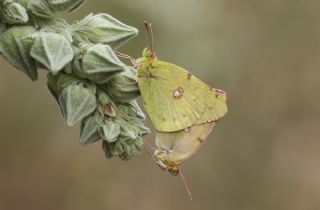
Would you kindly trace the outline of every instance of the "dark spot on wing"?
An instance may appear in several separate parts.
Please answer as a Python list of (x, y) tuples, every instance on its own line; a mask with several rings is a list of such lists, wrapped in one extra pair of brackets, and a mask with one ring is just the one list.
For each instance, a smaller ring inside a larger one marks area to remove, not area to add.
[(192, 74), (190, 73), (187, 74), (187, 79), (190, 80), (192, 76)]

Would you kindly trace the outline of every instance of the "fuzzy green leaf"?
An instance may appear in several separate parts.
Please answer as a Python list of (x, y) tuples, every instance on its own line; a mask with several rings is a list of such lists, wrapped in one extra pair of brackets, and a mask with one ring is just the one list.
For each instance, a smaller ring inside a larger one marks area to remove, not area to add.
[(7, 30), (7, 28), (1, 20), (0, 21), (0, 35)]
[(97, 44), (88, 48), (85, 52), (81, 57), (77, 58), (75, 62), (78, 62), (77, 67), (75, 73), (80, 77), (89, 79), (96, 83), (101, 84), (105, 83), (109, 80), (115, 75), (125, 70), (125, 64), (122, 63), (108, 45)]
[(39, 17), (47, 19), (53, 17), (55, 13), (53, 12), (49, 6), (48, 2), (43, 0), (30, 0), (28, 4), (28, 9), (32, 11), (33, 14)]
[(120, 125), (113, 121), (109, 120), (105, 120), (103, 124), (101, 125), (100, 130), (100, 134), (102, 138), (106, 141), (110, 143), (117, 141), (121, 131), (120, 126)]
[(141, 148), (143, 144), (141, 137), (151, 131), (143, 124), (143, 120), (140, 115), (137, 108), (134, 108), (138, 105), (135, 103), (129, 104), (124, 104), (118, 105), (117, 110), (117, 115), (114, 121), (116, 124), (120, 125), (121, 130), (120, 134), (115, 142), (111, 142), (103, 141), (103, 147), (105, 154), (106, 158), (111, 158), (115, 156), (119, 156), (122, 160), (127, 160), (141, 152)]
[(90, 88), (85, 84), (87, 83), (73, 83), (64, 88), (59, 96), (59, 104), (62, 111), (62, 113), (66, 122), (68, 126), (72, 126), (83, 119), (85, 117), (92, 113), (96, 108), (97, 104), (95, 95), (91, 88)]
[(56, 33), (62, 35), (71, 43), (73, 42), (72, 36), (70, 30), (69, 31), (70, 26), (67, 22), (61, 19), (51, 19), (47, 20), (42, 20), (41, 23), (38, 21), (39, 24), (41, 24), (41, 32), (51, 32)]
[[(58, 98), (63, 89), (73, 83), (80, 83), (81, 81), (81, 80), (73, 75), (62, 73), (57, 74), (59, 75), (55, 75), (50, 72), (49, 74), (48, 72), (48, 80), (47, 84), (48, 88), (52, 94), (56, 99), (58, 102)], [(93, 92), (95, 93), (95, 89)]]
[(128, 102), (140, 96), (140, 92), (135, 78), (135, 70), (131, 68), (128, 67), (126, 71), (117, 75), (116, 75), (106, 84), (102, 85), (102, 89), (108, 92), (108, 93), (115, 101), (120, 102)]
[(53, 73), (48, 73), (47, 78), (47, 86), (51, 94), (53, 95), (57, 102), (58, 102), (59, 92), (58, 93), (57, 83), (58, 77), (52, 74)]
[(94, 114), (96, 115), (89, 116), (83, 120), (81, 124), (80, 139), (80, 144), (81, 146), (85, 146), (93, 143), (101, 139), (99, 129), (103, 119), (102, 118), (99, 114)]
[(70, 43), (65, 37), (59, 34), (48, 32), (40, 32), (36, 39), (30, 53), (32, 57), (42, 64), (47, 68), (54, 74), (61, 70), (64, 66), (72, 60), (74, 56), (74, 52)]
[(128, 160), (132, 158), (132, 157), (141, 153), (141, 148), (142, 150), (143, 143), (141, 138), (133, 139), (128, 140), (123, 138), (120, 138), (119, 140), (113, 143), (109, 143), (106, 141), (102, 141), (102, 146), (105, 153), (105, 157), (109, 159), (115, 156), (119, 156), (122, 160)]
[(21, 4), (14, 2), (10, 2), (12, 3), (7, 3), (4, 7), (2, 11), (2, 19), (5, 23), (12, 24), (23, 24), (27, 22), (29, 18), (26, 10)]
[(70, 12), (75, 10), (79, 8), (85, 1), (86, 0), (47, 0), (48, 4), (49, 4), (53, 11), (66, 12)]
[(100, 14), (94, 15), (90, 14), (82, 20), (72, 25), (72, 34), (75, 42), (79, 44), (84, 43), (95, 43), (93, 44), (101, 43), (110, 45), (113, 48), (118, 48), (130, 39), (138, 34), (138, 30), (135, 28), (127, 25), (121, 22), (110, 15), (106, 14)]
[(14, 26), (5, 32), (0, 35), (0, 52), (10, 63), (29, 76), (32, 80), (36, 80), (38, 75), (37, 72), (36, 62), (34, 60), (30, 55), (30, 50), (33, 43), (31, 39), (26, 38), (36, 31), (34, 27), (28, 26)]
[(146, 118), (145, 114), (144, 113), (139, 106), (136, 100), (133, 100), (128, 103), (127, 104), (129, 111), (130, 115), (135, 116), (143, 120), (147, 119)]

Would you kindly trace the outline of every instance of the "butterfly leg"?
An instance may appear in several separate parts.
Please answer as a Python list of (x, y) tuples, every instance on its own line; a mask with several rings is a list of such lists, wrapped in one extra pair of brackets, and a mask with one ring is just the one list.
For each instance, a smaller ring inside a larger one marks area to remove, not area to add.
[(129, 59), (132, 64), (135, 69), (138, 65), (135, 59), (134, 59), (130, 56), (123, 53), (117, 52), (119, 51), (114, 51), (118, 57), (125, 58), (125, 59)]

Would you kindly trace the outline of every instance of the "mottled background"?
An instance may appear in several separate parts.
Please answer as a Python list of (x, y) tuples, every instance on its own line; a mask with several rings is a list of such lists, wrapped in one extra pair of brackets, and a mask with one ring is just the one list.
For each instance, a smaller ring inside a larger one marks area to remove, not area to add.
[[(127, 209), (148, 210), (178, 209), (259, 210), (320, 210), (320, 22), (320, 1), (312, 0), (163, 0), (90, 0), (78, 11), (65, 17), (71, 21), (81, 18), (91, 12), (108, 12), (123, 21), (140, 29), (140, 35), (120, 50), (138, 58), (147, 43), (147, 37), (142, 23), (145, 19), (153, 22), (155, 36), (156, 50), (160, 58), (183, 66), (212, 86), (226, 90), (228, 94), (229, 113), (218, 125), (205, 145), (198, 154), (184, 164), (184, 170), (189, 180), (195, 201), (189, 201), (180, 179), (163, 172), (144, 154), (127, 162), (116, 159), (105, 160), (99, 143), (82, 149), (78, 144), (79, 127), (66, 127), (56, 103), (46, 88), (46, 75), (43, 71), (38, 82), (31, 82), (28, 78), (1, 59), (0, 66), (0, 210), (123, 210)], [(153, 134), (146, 138), (152, 142)]]

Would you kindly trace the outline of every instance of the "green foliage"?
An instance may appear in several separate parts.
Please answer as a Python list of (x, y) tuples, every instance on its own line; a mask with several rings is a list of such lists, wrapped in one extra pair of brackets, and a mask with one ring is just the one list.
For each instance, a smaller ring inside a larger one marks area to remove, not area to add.
[(53, 73), (57, 73), (59, 71), (68, 63), (73, 59), (74, 55), (72, 47), (70, 42), (62, 35), (56, 33), (46, 32), (40, 32), (37, 36), (30, 53), (33, 58), (43, 65)]
[(88, 79), (96, 83), (101, 84), (105, 83), (115, 75), (125, 70), (125, 64), (120, 61), (117, 57), (113, 51), (110, 46), (103, 44), (96, 44), (85, 48), (82, 53), (79, 53), (74, 63), (75, 68), (74, 69), (75, 72), (79, 77)]
[(135, 77), (135, 70), (131, 68), (128, 68), (123, 72), (114, 76), (110, 81), (106, 83), (101, 86), (105, 91), (108, 91), (108, 93), (115, 101), (120, 102), (128, 102), (134, 99), (140, 95), (140, 93)]
[(142, 136), (150, 132), (144, 124), (145, 117), (135, 100), (140, 94), (135, 78), (134, 70), (124, 64), (115, 54), (114, 49), (119, 47), (138, 34), (138, 30), (121, 22), (108, 14), (91, 14), (79, 21), (71, 24), (57, 17), (56, 12), (70, 12), (75, 10), (86, 1), (82, 0), (0, 0), (0, 52), (4, 58), (18, 69), (28, 75), (32, 80), (36, 80), (38, 69), (44, 69), (48, 70), (47, 85), (49, 90), (59, 105), (64, 119), (69, 127), (81, 122), (80, 137), (80, 145), (85, 146), (101, 140), (103, 145), (103, 149), (107, 158), (118, 156), (122, 159), (127, 160), (140, 153), (142, 146)]
[(4, 23), (13, 24), (23, 24), (27, 22), (29, 18), (26, 10), (22, 5), (13, 1), (7, 1), (9, 0), (5, 1), (4, 1), (3, 5), (2, 14), (1, 13), (2, 20)]
[(138, 30), (121, 22), (110, 15), (106, 14), (98, 14), (96, 15), (90, 14), (82, 20), (72, 25), (72, 35), (76, 43), (79, 45), (87, 43), (88, 44), (93, 44), (100, 43), (107, 44), (113, 48), (118, 48), (130, 39), (138, 34)]
[(36, 31), (35, 27), (29, 26), (14, 26), (3, 32), (0, 36), (0, 52), (7, 61), (29, 76), (33, 80), (37, 80), (37, 69), (35, 60), (31, 57), (30, 52), (32, 45), (32, 41), (27, 37)]

